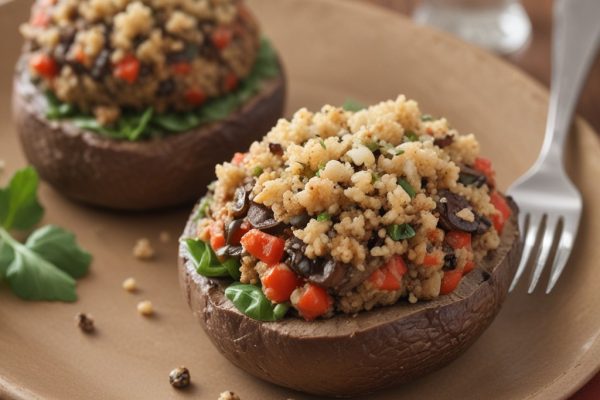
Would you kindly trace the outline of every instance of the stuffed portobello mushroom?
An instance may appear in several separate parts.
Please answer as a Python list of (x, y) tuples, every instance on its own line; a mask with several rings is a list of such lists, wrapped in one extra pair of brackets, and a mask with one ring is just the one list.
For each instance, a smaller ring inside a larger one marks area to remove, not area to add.
[(186, 227), (180, 246), (180, 281), (191, 307), (211, 339), (227, 358), (250, 373), (277, 384), (320, 395), (346, 396), (361, 394), (408, 380), (445, 364), (465, 350), (491, 322), (502, 304), (519, 255), (516, 205), (495, 188), (495, 173), (489, 160), (479, 155), (479, 144), (473, 135), (461, 135), (443, 119), (421, 114), (417, 103), (402, 96), (355, 112), (326, 105), (320, 112), (298, 111), (290, 121), (282, 120), (260, 141), (253, 143), (249, 150), (216, 167), (217, 181), (210, 186), (208, 194), (197, 206)]
[(120, 209), (148, 209), (175, 205), (196, 199), (205, 191), (202, 187), (214, 180), (213, 165), (228, 160), (235, 151), (244, 149), (267, 132), (282, 114), (285, 98), (285, 79), (278, 56), (266, 38), (262, 37), (257, 22), (242, 0), (39, 0), (34, 3), (30, 21), (20, 28), (26, 42), (14, 78), (13, 108), (17, 127), (26, 156), (43, 178), (67, 196), (96, 205)]

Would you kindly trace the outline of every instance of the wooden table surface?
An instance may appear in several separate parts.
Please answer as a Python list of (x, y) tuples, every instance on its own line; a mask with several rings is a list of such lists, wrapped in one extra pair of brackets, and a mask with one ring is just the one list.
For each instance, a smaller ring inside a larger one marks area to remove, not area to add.
[[(532, 22), (533, 34), (531, 41), (525, 48), (515, 54), (505, 57), (509, 61), (521, 68), (548, 87), (551, 75), (550, 64), (552, 24), (552, 0), (522, 0)], [(600, 53), (596, 59), (586, 83), (578, 107), (578, 112), (593, 126), (596, 131), (600, 133)], [(362, 0), (405, 14), (410, 14), (419, 0)], [(600, 399), (600, 373), (576, 394), (569, 400), (595, 400)]]

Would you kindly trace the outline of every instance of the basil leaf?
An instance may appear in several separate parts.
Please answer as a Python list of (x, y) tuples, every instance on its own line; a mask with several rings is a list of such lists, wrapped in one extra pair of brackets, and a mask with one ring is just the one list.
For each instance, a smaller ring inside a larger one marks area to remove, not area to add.
[(12, 262), (14, 258), (14, 252), (11, 246), (4, 241), (0, 240), (0, 282), (4, 277), (7, 269)]
[(210, 246), (202, 241), (194, 239), (185, 239), (184, 242), (186, 251), (199, 274), (206, 277), (229, 277), (230, 275), (226, 267), (221, 264)]
[(404, 179), (401, 179), (403, 178), (397, 180), (398, 186), (399, 184), (410, 197), (412, 199), (415, 197), (416, 193), (415, 189)]
[(400, 225), (396, 224), (391, 225), (387, 227), (387, 233), (393, 240), (397, 241), (411, 238), (415, 236), (416, 232), (410, 224), (405, 223)]
[(71, 276), (77, 279), (85, 275), (88, 271), (92, 258), (90, 254), (79, 247), (73, 234), (59, 227), (48, 225), (37, 230), (29, 237), (25, 245), (29, 249)]
[(241, 277), (240, 266), (240, 262), (235, 258), (230, 258), (228, 259), (222, 263), (223, 266), (234, 281), (239, 281)]
[(0, 191), (0, 225), (6, 229), (28, 229), (39, 222), (43, 215), (44, 210), (38, 201), (37, 194), (37, 190), (39, 182), (39, 178), (36, 171), (30, 166), (16, 172), (13, 176), (8, 186)]
[(6, 272), (6, 278), (11, 288), (16, 295), (27, 300), (42, 300), (49, 301), (56, 300), (68, 302), (76, 301), (77, 297), (75, 289), (75, 280), (66, 273), (61, 270), (35, 253), (21, 245), (14, 249), (14, 258)]
[(366, 108), (366, 106), (360, 102), (350, 98), (349, 98), (344, 101), (344, 102), (342, 106), (343, 110), (355, 112)]
[(25, 246), (13, 239), (7, 231), (0, 227), (0, 241), (2, 241), (2, 247), (9, 245), (12, 258), (5, 249), (1, 250), (3, 266), (11, 258), (5, 272), (6, 280), (14, 293), (21, 298), (28, 300), (41, 300), (48, 301), (57, 300), (71, 302), (77, 299), (75, 288), (75, 280), (66, 273)]
[(265, 296), (260, 287), (254, 285), (237, 283), (234, 283), (225, 289), (225, 295), (241, 313), (253, 319), (263, 321), (275, 321), (284, 317), (287, 310), (287, 306), (282, 304), (274, 305)]

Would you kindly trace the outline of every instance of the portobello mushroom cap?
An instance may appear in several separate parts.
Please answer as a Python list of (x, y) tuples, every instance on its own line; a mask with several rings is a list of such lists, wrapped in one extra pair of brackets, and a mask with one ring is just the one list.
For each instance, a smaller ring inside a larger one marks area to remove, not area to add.
[[(235, 365), (258, 378), (289, 388), (321, 396), (347, 397), (366, 394), (387, 387), (397, 385), (444, 366), (464, 352), (488, 327), (500, 309), (519, 260), (520, 251), (516, 204), (509, 198), (513, 214), (504, 227), (499, 248), (489, 254), (480, 266), (465, 276), (455, 291), (434, 300), (410, 304), (404, 301), (394, 305), (361, 312), (354, 316), (337, 314), (332, 318), (308, 322), (291, 316), (277, 322), (260, 322), (241, 314), (223, 294), (229, 280), (209, 279), (199, 275), (190, 261), (179, 256), (179, 277), (187, 302), (208, 336), (221, 353)], [(190, 218), (183, 237), (194, 236), (194, 224)]]
[(230, 159), (234, 152), (247, 150), (252, 142), (263, 137), (283, 114), (286, 94), (286, 80), (281, 62), (279, 76), (264, 82), (260, 91), (241, 107), (222, 120), (197, 127), (186, 132), (169, 134), (163, 137), (140, 141), (114, 140), (80, 128), (67, 120), (50, 120), (46, 118), (47, 105), (44, 93), (32, 83), (24, 61), (20, 59), (14, 79), (13, 102), (14, 119), (26, 158), (37, 170), (42, 178), (63, 194), (73, 199), (101, 207), (126, 210), (144, 210), (168, 207), (193, 202), (204, 192), (204, 188), (214, 179), (214, 165)]

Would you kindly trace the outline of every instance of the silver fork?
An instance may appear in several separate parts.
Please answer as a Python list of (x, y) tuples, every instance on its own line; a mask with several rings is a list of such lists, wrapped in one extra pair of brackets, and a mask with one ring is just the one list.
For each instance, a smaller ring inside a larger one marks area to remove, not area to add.
[(563, 158), (566, 138), (569, 132), (574, 111), (583, 84), (600, 43), (600, 0), (556, 0), (554, 4), (554, 26), (551, 93), (545, 136), (541, 152), (535, 164), (509, 188), (508, 194), (512, 196), (520, 207), (519, 226), (524, 238), (522, 257), (510, 289), (514, 289), (529, 263), (534, 263), (528, 290), (531, 294), (537, 285), (546, 265), (552, 265), (546, 293), (551, 292), (564, 269), (572, 249), (579, 225), (582, 209), (582, 198), (580, 193), (568, 177), (564, 169)]

